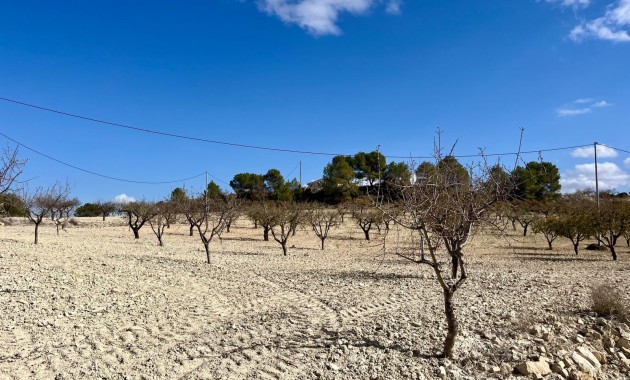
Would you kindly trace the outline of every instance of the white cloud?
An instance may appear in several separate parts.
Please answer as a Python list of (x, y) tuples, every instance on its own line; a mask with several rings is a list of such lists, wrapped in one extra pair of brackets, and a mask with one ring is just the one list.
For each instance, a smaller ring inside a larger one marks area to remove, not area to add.
[(592, 104), (591, 107), (595, 107), (598, 108), (611, 106), (612, 104), (609, 103), (604, 100), (597, 102)]
[(630, 157), (627, 158), (623, 160), (625, 161), (623, 161), (625, 166), (628, 167), (630, 167)]
[[(562, 187), (562, 192), (569, 193), (579, 189), (591, 188), (595, 188), (595, 172), (594, 163), (584, 164), (576, 165), (574, 169), (562, 174), (560, 182)], [(610, 162), (598, 163), (598, 174), (599, 188), (604, 190), (607, 189), (615, 189), (630, 184), (630, 175), (617, 166), (615, 163)]]
[(595, 100), (592, 98), (581, 98), (573, 101), (574, 104), (584, 104), (591, 103)]
[(630, 0), (620, 0), (614, 5), (609, 5), (604, 15), (598, 18), (584, 22), (573, 29), (568, 37), (575, 41), (580, 41), (589, 38), (619, 42), (630, 42)]
[(557, 115), (561, 117), (571, 116), (575, 116), (590, 113), (593, 111), (593, 108), (599, 108), (611, 106), (613, 105), (604, 100), (598, 101), (592, 98), (581, 98), (575, 100), (572, 102), (559, 107), (556, 110)]
[(558, 116), (564, 117), (565, 116), (574, 116), (589, 113), (593, 111), (589, 108), (565, 108), (561, 107), (556, 110)]
[[(337, 25), (337, 21), (341, 13), (349, 13), (355, 15), (359, 15), (367, 13), (373, 7), (384, 2), (384, 0), (258, 0), (259, 8), (267, 14), (277, 16), (284, 22), (296, 24), (310, 33), (314, 35), (338, 35), (342, 33)], [(402, 0), (385, 0), (385, 7), (386, 11), (391, 14), (399, 14), (401, 6)]]
[(591, 2), (591, 0), (546, 0), (546, 2), (551, 3), (559, 3), (561, 6), (566, 7), (571, 7), (575, 8), (582, 7), (584, 8), (589, 6)]
[[(617, 157), (618, 153), (615, 149), (602, 145), (597, 145), (597, 152), (598, 158), (612, 158)], [(594, 158), (594, 147), (582, 147), (574, 150), (571, 154), (573, 157), (580, 158)]]
[(127, 195), (123, 193), (123, 194), (116, 195), (114, 198), (114, 202), (117, 203), (125, 204), (131, 202), (135, 202), (136, 200), (135, 198)]

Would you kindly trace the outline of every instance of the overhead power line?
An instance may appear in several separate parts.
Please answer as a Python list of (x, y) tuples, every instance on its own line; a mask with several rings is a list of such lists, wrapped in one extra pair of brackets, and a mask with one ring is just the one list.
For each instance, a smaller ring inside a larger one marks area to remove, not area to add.
[[(312, 155), (329, 156), (352, 156), (352, 154), (347, 154), (327, 152), (292, 149), (244, 144), (184, 135), (170, 132), (164, 132), (146, 128), (142, 128), (81, 115), (28, 103), (0, 96), (0, 100), (27, 107), (74, 118), (111, 126), (157, 135), (193, 141), (244, 148), (271, 151)], [(591, 143), (582, 145), (550, 148), (527, 151), (496, 153), (483, 153), (456, 155), (453, 157), (460, 158), (486, 157), (507, 156), (513, 156), (523, 154), (531, 154), (573, 149), (584, 147), (590, 147)], [(412, 156), (383, 155), (392, 159), (434, 159), (434, 156)]]
[[(82, 168), (72, 164), (63, 161), (48, 155), (26, 145), (0, 132), (0, 136), (2, 136), (18, 145), (23, 147), (35, 153), (58, 163), (82, 172), (108, 179), (123, 182), (141, 184), (153, 184), (151, 185), (178, 183), (197, 178), (205, 174), (205, 172), (199, 174), (194, 176), (182, 179), (165, 181), (142, 181), (125, 179), (106, 175)], [(214, 178), (215, 177), (208, 173), (210, 175)]]

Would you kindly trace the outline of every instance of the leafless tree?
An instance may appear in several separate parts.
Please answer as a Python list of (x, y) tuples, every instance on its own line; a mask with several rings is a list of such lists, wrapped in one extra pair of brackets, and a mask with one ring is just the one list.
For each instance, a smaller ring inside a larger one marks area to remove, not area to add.
[(23, 169), (27, 161), (18, 159), (18, 149), (17, 147), (13, 149), (7, 145), (3, 151), (1, 161), (2, 159), (2, 164), (0, 166), (0, 194), (3, 194), (9, 190), (23, 171)]
[(218, 198), (206, 199), (202, 196), (190, 199), (189, 215), (197, 230), (206, 252), (207, 264), (211, 263), (210, 243), (215, 236), (220, 237), (227, 225), (227, 221), (233, 218), (233, 214), (238, 211), (239, 201), (235, 198), (226, 196)]
[(154, 204), (146, 201), (136, 201), (123, 204), (120, 207), (120, 211), (126, 214), (128, 219), (128, 226), (133, 232), (135, 240), (140, 238), (139, 231), (154, 215), (155, 211)]
[(156, 203), (153, 207), (152, 217), (148, 221), (149, 225), (156, 236), (161, 247), (163, 246), (163, 238), (165, 230), (170, 224), (174, 222), (176, 215), (174, 202), (169, 200), (164, 200)]
[(284, 202), (278, 201), (271, 203), (265, 203), (263, 206), (263, 212), (268, 215), (271, 222), (271, 232), (274, 240), (280, 244), (282, 248), (284, 256), (287, 256), (287, 243), (290, 236), (293, 236), (293, 233), (300, 223), (302, 215), (302, 205), (292, 202)]
[(327, 208), (324, 204), (314, 203), (316, 204), (311, 204), (307, 214), (308, 221), (314, 232), (321, 242), (321, 249), (324, 250), (325, 241), (331, 228), (338, 226), (341, 218), (339, 213), (335, 209)]
[(271, 230), (272, 220), (272, 216), (269, 212), (271, 205), (271, 201), (265, 200), (251, 202), (248, 208), (247, 213), (248, 217), (254, 222), (255, 228), (259, 227), (259, 226), (263, 228), (263, 241), (269, 241), (269, 234)]
[(57, 235), (59, 236), (60, 228), (65, 229), (66, 224), (70, 217), (70, 215), (76, 207), (80, 206), (80, 201), (76, 198), (71, 198), (65, 197), (60, 199), (56, 204), (51, 210), (52, 219), (55, 224), (56, 228)]
[[(403, 213), (395, 220), (401, 226), (420, 234), (423, 246), (418, 257), (399, 252), (397, 254), (411, 261), (431, 267), (443, 292), (444, 302), (444, 310), (448, 328), (443, 347), (443, 356), (452, 358), (459, 329), (459, 323), (455, 312), (454, 299), (455, 293), (468, 279), (463, 250), (472, 237), (476, 227), (485, 221), (492, 223), (493, 218), (484, 218), (488, 214), (492, 214), (491, 207), (506, 193), (489, 184), (489, 169), (485, 162), (469, 167), (467, 176), (461, 174), (461, 170), (452, 165), (440, 165), (442, 158), (440, 146), (436, 144), (435, 154), (436, 162), (429, 176), (401, 189)], [(445, 267), (450, 267), (450, 274)]]
[(373, 226), (382, 223), (384, 213), (382, 211), (375, 208), (364, 201), (357, 201), (351, 208), (352, 213), (352, 217), (357, 223), (364, 233), (365, 239), (369, 241), (370, 239), (370, 231)]
[(599, 242), (610, 250), (613, 261), (617, 261), (617, 253), (615, 247), (619, 238), (630, 229), (630, 202), (623, 199), (618, 199), (613, 198), (602, 200), (600, 209), (596, 219), (596, 231), (598, 235)]
[(38, 244), (38, 236), (39, 228), (44, 218), (51, 215), (53, 210), (61, 201), (66, 200), (71, 190), (68, 184), (63, 185), (59, 183), (56, 183), (48, 188), (41, 187), (37, 187), (34, 192), (29, 193), (28, 189), (23, 189), (23, 206), (29, 220), (35, 225), (34, 238), (34, 244)]
[(100, 211), (102, 216), (102, 220), (105, 221), (107, 216), (109, 216), (113, 211), (114, 213), (117, 209), (118, 211), (118, 207), (114, 202), (102, 201), (95, 201), (94, 206)]

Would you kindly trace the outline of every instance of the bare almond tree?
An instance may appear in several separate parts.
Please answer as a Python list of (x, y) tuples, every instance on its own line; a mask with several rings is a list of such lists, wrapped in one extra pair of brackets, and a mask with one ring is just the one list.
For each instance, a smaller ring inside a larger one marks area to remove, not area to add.
[(263, 212), (268, 215), (271, 222), (271, 232), (274, 240), (280, 244), (282, 248), (284, 256), (287, 256), (287, 243), (290, 236), (292, 236), (295, 230), (301, 222), (302, 212), (302, 205), (292, 202), (284, 202), (278, 201), (271, 203), (265, 203), (263, 206)]
[(3, 194), (11, 188), (23, 171), (23, 169), (27, 161), (18, 159), (18, 149), (17, 147), (13, 149), (8, 146), (3, 151), (1, 160), (0, 171), (0, 194)]
[(55, 208), (62, 201), (66, 200), (71, 190), (68, 184), (63, 185), (59, 183), (57, 183), (47, 188), (41, 187), (37, 187), (34, 192), (29, 193), (28, 189), (23, 189), (23, 206), (29, 221), (35, 225), (34, 236), (34, 244), (39, 244), (38, 236), (39, 228), (44, 218), (50, 216)]
[(403, 213), (395, 220), (401, 226), (420, 234), (422, 245), (419, 257), (396, 252), (408, 260), (431, 267), (443, 292), (444, 302), (444, 309), (448, 330), (443, 346), (442, 356), (452, 358), (456, 339), (459, 332), (459, 323), (455, 312), (454, 295), (468, 278), (465, 262), (464, 249), (471, 239), (477, 226), (493, 218), (484, 219), (485, 215), (491, 214), (491, 207), (506, 193), (493, 186), (487, 186), (490, 180), (488, 166), (484, 163), (468, 168), (468, 174), (453, 158), (446, 162), (441, 155), (439, 145), (436, 145), (435, 154), (436, 160), (426, 178), (418, 179), (413, 185), (401, 187), (401, 192)]
[(239, 201), (235, 198), (226, 196), (217, 198), (206, 199), (202, 196), (190, 199), (189, 214), (198, 232), (204, 247), (208, 264), (211, 264), (211, 255), (209, 246), (213, 238), (216, 236), (220, 237), (227, 225), (227, 221), (230, 220), (237, 211), (239, 206)]
[(52, 209), (51, 212), (53, 222), (55, 223), (57, 235), (59, 235), (60, 228), (65, 230), (65, 227), (68, 221), (73, 210), (80, 205), (80, 201), (76, 198), (71, 198), (65, 197), (62, 199), (60, 199)]
[(324, 204), (315, 203), (310, 206), (307, 215), (307, 219), (314, 232), (321, 242), (321, 250), (324, 250), (325, 241), (331, 228), (338, 226), (341, 218), (339, 213), (336, 209), (327, 208)]
[(359, 202), (354, 204), (351, 209), (352, 213), (352, 217), (357, 223), (364, 233), (365, 239), (369, 241), (370, 239), (370, 231), (372, 227), (382, 223), (384, 213), (380, 210), (373, 207), (364, 202)]
[(173, 201), (167, 200), (156, 202), (156, 204), (153, 207), (152, 217), (148, 221), (149, 225), (156, 236), (158, 240), (160, 248), (164, 245), (163, 240), (165, 229), (169, 227), (171, 223), (173, 223), (176, 217), (176, 213), (174, 212), (175, 206)]
[(272, 220), (272, 215), (268, 212), (271, 206), (271, 201), (265, 200), (259, 200), (261, 201), (250, 203), (250, 204), (247, 210), (247, 214), (250, 219), (254, 222), (255, 228), (262, 227), (263, 231), (263, 241), (269, 241), (269, 234), (271, 230)]
[(129, 228), (133, 231), (135, 240), (140, 238), (139, 231), (155, 214), (154, 204), (146, 201), (135, 201), (122, 204), (120, 207), (120, 211), (127, 214)]
[(94, 202), (94, 205), (100, 212), (102, 216), (102, 220), (105, 221), (107, 216), (108, 216), (112, 213), (118, 210), (118, 206), (113, 202), (105, 201), (99, 201), (101, 200)]

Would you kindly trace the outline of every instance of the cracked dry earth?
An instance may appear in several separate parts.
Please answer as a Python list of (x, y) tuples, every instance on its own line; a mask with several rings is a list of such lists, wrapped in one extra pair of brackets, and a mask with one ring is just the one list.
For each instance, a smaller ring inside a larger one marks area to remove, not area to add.
[[(32, 245), (32, 226), (16, 224), (0, 227), (0, 379), (351, 379), (518, 378), (512, 368), (528, 358), (570, 350), (584, 342), (576, 339), (597, 318), (589, 312), (591, 285), (606, 281), (626, 291), (630, 282), (629, 249), (621, 248), (619, 263), (612, 263), (607, 253), (584, 251), (576, 258), (567, 243), (559, 242), (553, 252), (547, 251), (542, 237), (518, 237), (518, 230), (505, 240), (490, 233), (479, 234), (468, 249), (469, 280), (455, 297), (461, 327), (455, 360), (437, 359), (445, 333), (441, 291), (430, 269), (407, 262), (392, 254), (382, 254), (383, 246), (375, 230), (373, 242), (364, 241), (362, 231), (348, 221), (341, 229), (332, 230), (324, 251), (319, 250), (319, 241), (310, 231), (300, 230), (290, 241), (289, 257), (282, 257), (279, 244), (261, 241), (262, 232), (243, 219), (219, 240), (211, 242), (213, 264), (207, 266), (200, 238), (187, 236), (187, 226), (171, 227), (164, 239), (166, 247), (159, 247), (148, 225), (141, 230), (141, 239), (135, 240), (121, 218), (110, 218), (104, 223), (95, 218), (78, 218), (79, 224), (56, 236), (52, 226), (42, 226), (39, 245)], [(629, 374), (612, 362), (597, 375), (603, 379), (623, 379)], [(537, 326), (548, 327), (553, 336), (545, 341), (536, 336)], [(393, 250), (400, 236), (392, 230), (387, 238), (387, 251)]]

